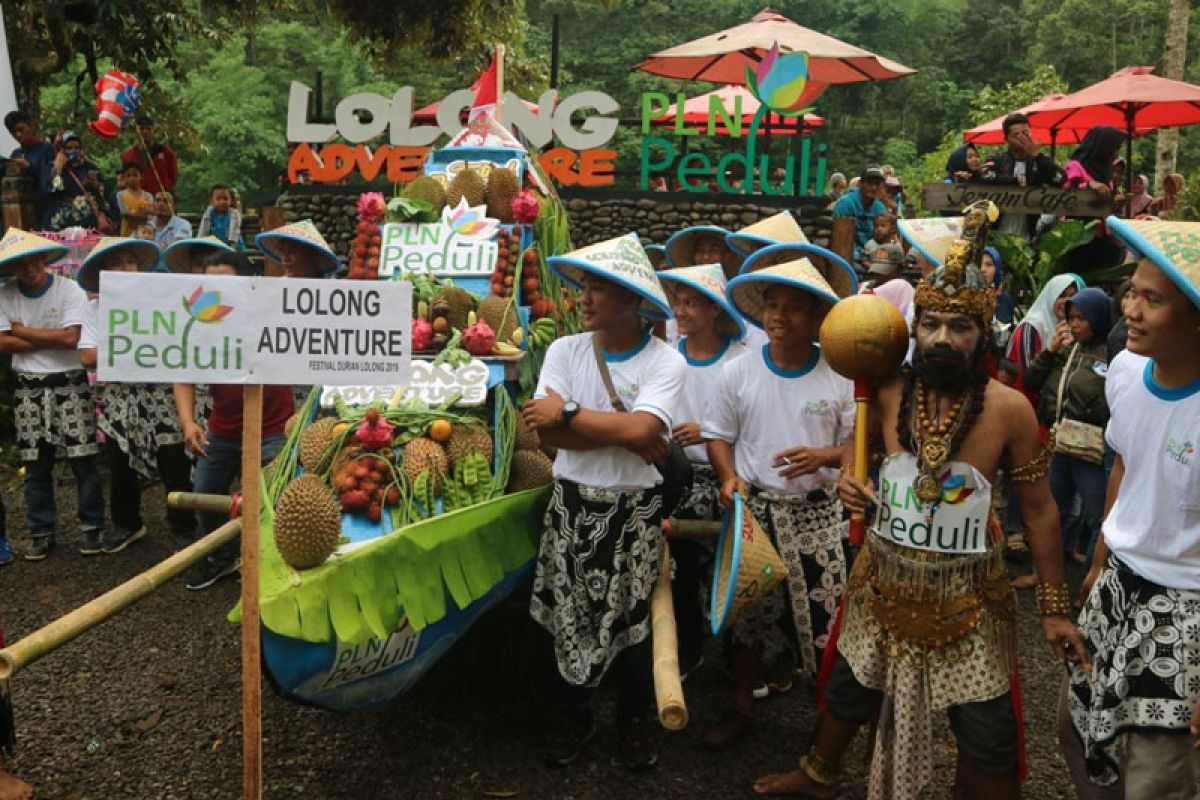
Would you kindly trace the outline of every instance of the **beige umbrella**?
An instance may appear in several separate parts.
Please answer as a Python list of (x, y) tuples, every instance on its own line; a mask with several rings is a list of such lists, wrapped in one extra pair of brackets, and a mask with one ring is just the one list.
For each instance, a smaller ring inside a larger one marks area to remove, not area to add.
[(809, 87), (891, 80), (915, 74), (915, 70), (847, 43), (804, 27), (774, 11), (767, 9), (756, 15), (750, 22), (653, 54), (638, 65), (636, 69), (674, 79), (705, 81), (722, 84), (746, 84), (746, 66), (757, 66), (773, 45), (778, 44), (781, 52), (806, 52), (810, 55)]

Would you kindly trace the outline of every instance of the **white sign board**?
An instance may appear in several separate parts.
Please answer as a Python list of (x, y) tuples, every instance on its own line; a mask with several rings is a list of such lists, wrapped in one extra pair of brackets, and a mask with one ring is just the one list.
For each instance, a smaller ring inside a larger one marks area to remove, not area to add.
[(382, 228), (379, 275), (385, 277), (406, 273), (427, 274), (442, 277), (487, 277), (495, 270), (499, 248), (494, 239), (499, 222), (487, 217), (485, 207), (468, 207), (464, 199), (457, 207), (444, 209), (441, 220), (434, 223), (386, 223)]
[(304, 385), (342, 383), (394, 385), (407, 382), (411, 357), (411, 285), (405, 282), (376, 282), (101, 272), (98, 321), (98, 378), (111, 382), (169, 382)]
[(330, 385), (324, 387), (320, 400), (321, 407), (328, 409), (333, 407), (335, 397), (340, 397), (348, 406), (360, 406), (379, 401), (388, 402), (393, 396), (396, 388), (403, 385), (405, 389), (404, 397), (417, 397), (430, 405), (440, 405), (457, 394), (461, 396), (455, 406), (480, 406), (486, 401), (489, 377), (489, 367), (479, 359), (473, 359), (467, 364), (457, 368), (446, 365), (435, 365), (430, 361), (414, 360), (411, 364), (410, 379), (407, 385), (397, 383), (393, 386), (379, 385)]

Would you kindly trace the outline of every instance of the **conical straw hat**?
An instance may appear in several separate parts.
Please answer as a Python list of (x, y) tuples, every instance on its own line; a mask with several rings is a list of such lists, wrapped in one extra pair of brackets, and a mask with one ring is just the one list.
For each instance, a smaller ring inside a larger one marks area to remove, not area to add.
[(665, 270), (658, 273), (662, 286), (669, 300), (673, 300), (673, 293), (676, 285), (685, 285), (699, 292), (718, 306), (722, 312), (718, 319), (717, 328), (722, 335), (740, 340), (746, 335), (746, 327), (740, 316), (729, 303), (726, 297), (727, 282), (720, 264), (711, 264)]
[(139, 271), (145, 272), (151, 270), (157, 262), (161, 251), (156, 243), (148, 240), (126, 237), (105, 237), (99, 240), (84, 260), (76, 277), (79, 284), (84, 290), (94, 293), (99, 291), (99, 276), (106, 254), (123, 249), (130, 250), (137, 259)]
[(16, 262), (32, 255), (43, 254), (47, 255), (47, 263), (51, 263), (63, 257), (68, 251), (67, 247), (44, 237), (16, 228), (9, 228), (0, 241), (0, 270), (12, 270)]
[(716, 552), (710, 607), (711, 630), (717, 635), (746, 607), (761, 600), (772, 589), (787, 577), (788, 570), (766, 533), (738, 494), (734, 493), (732, 506), (726, 511)]
[(727, 241), (728, 230), (716, 226), (706, 225), (698, 225), (685, 228), (675, 233), (668, 239), (665, 247), (667, 262), (670, 268), (694, 266), (693, 254), (696, 238), (702, 235), (709, 235), (719, 238), (723, 244)]
[(963, 217), (939, 217), (896, 220), (899, 233), (928, 260), (936, 267), (942, 266), (946, 255), (952, 243), (961, 238), (963, 230)]
[(281, 260), (276, 248), (279, 240), (288, 239), (307, 245), (320, 253), (323, 261), (323, 273), (327, 275), (336, 271), (340, 266), (340, 262), (311, 220), (307, 219), (257, 234), (256, 245), (274, 261)]
[(806, 259), (800, 259), (738, 276), (728, 284), (727, 295), (735, 309), (748, 321), (761, 328), (763, 310), (765, 306), (765, 293), (771, 286), (780, 284), (798, 288), (816, 296), (828, 309), (838, 302), (839, 297), (821, 273)]
[(188, 273), (191, 268), (191, 257), (194, 251), (198, 249), (206, 252), (206, 256), (218, 251), (233, 252), (233, 248), (213, 235), (204, 237), (182, 239), (172, 243), (164, 251), (164, 260), (169, 270), (174, 273)]
[(761, 248), (780, 243), (808, 243), (807, 238), (790, 211), (783, 211), (728, 235), (727, 241), (731, 249), (745, 257)]
[(668, 267), (665, 247), (662, 245), (647, 245), (644, 248), (653, 268), (658, 272)]
[(848, 262), (836, 253), (805, 241), (799, 242), (774, 244), (760, 249), (747, 258), (742, 266), (741, 274), (743, 275), (769, 267), (799, 259), (811, 264), (821, 275), (839, 297), (845, 297), (855, 294), (858, 290), (858, 280), (856, 272)]
[(548, 258), (547, 263), (556, 274), (576, 288), (581, 288), (584, 274), (589, 273), (610, 281), (638, 294), (643, 298), (639, 314), (653, 320), (664, 320), (671, 317), (671, 309), (659, 280), (636, 234), (632, 233), (596, 243), (563, 255)]
[(1126, 220), (1111, 216), (1106, 220), (1109, 227), (1139, 258), (1148, 258), (1172, 280), (1194, 305), (1200, 307), (1200, 222), (1192, 222), (1161, 220)]

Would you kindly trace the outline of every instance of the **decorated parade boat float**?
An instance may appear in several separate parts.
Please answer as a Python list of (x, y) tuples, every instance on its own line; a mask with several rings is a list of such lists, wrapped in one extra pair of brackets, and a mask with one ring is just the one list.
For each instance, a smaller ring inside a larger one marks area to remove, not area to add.
[(407, 387), (315, 387), (289, 425), (287, 444), (264, 473), (260, 581), (263, 662), (279, 691), (287, 697), (336, 711), (385, 706), (412, 686), (484, 612), (514, 590), (531, 569), (551, 480), (551, 461), (517, 415), (517, 403), (531, 394), (546, 349), (555, 336), (579, 330), (573, 297), (546, 266), (546, 258), (571, 249), (564, 208), (522, 146), (488, 116), (428, 157), (424, 173), (388, 202), (379, 194), (363, 194), (347, 278), (354, 280), (404, 280), (413, 282), (412, 371)]

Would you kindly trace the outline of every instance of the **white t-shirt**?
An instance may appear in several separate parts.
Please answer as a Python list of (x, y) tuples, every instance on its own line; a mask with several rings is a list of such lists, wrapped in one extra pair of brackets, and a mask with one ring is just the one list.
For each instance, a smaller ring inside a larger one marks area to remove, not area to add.
[(99, 340), (98, 313), (99, 301), (98, 297), (86, 301), (84, 309), (84, 315), (81, 327), (80, 339), (77, 346), (79, 350), (98, 347)]
[[(679, 341), (677, 348), (687, 364), (685, 383), (677, 405), (676, 424), (688, 422), (702, 423), (704, 410), (710, 407), (714, 398), (723, 365), (747, 352), (745, 344), (727, 338), (718, 353), (706, 360), (694, 360), (686, 354), (685, 339)], [(709, 463), (706, 445), (700, 444), (685, 448), (685, 453), (692, 462)]]
[(1151, 360), (1124, 350), (1109, 363), (1106, 381), (1106, 395), (1111, 414), (1105, 438), (1122, 458), (1125, 470), (1118, 497), (1102, 527), (1105, 540), (1110, 549), (1136, 573), (1167, 588), (1200, 590), (1200, 452), (1200, 382), (1179, 390), (1166, 390), (1154, 383)]
[[(685, 362), (676, 350), (647, 331), (639, 345), (628, 353), (606, 356), (606, 362), (615, 388), (628, 412), (647, 412), (662, 420), (664, 437), (675, 424), (677, 403), (684, 386)], [(548, 396), (546, 387), (552, 388), (566, 399), (576, 401), (584, 409), (605, 412), (614, 412), (594, 357), (591, 332), (558, 339), (552, 343), (546, 354), (535, 395), (540, 398)], [(606, 447), (587, 451), (558, 450), (554, 465), (554, 476), (591, 487), (613, 489), (645, 489), (661, 484), (662, 478), (657, 469), (624, 447)]]
[[(87, 295), (74, 280), (51, 274), (46, 287), (36, 295), (25, 295), (15, 278), (0, 287), (0, 332), (10, 332), (14, 322), (31, 328), (44, 329), (60, 329), (83, 325), (86, 317)], [(82, 369), (76, 350), (48, 349), (29, 353), (17, 353), (12, 355), (12, 368), (16, 371), (39, 374), (56, 373)]]
[(833, 468), (822, 468), (813, 474), (790, 480), (783, 479), (772, 464), (775, 453), (797, 446), (820, 447), (840, 446), (852, 435), (855, 417), (853, 383), (833, 371), (814, 346), (813, 361), (806, 367), (794, 372), (781, 371), (770, 359), (768, 345), (724, 365), (715, 395), (704, 416), (702, 435), (707, 439), (719, 439), (733, 444), (737, 474), (744, 480), (762, 489), (782, 494), (803, 495), (818, 489), (832, 490), (839, 470)]

